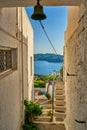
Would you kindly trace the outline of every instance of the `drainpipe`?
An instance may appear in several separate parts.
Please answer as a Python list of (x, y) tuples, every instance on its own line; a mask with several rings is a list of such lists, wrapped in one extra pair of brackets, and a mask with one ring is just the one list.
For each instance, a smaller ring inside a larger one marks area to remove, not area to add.
[[(18, 50), (21, 50), (21, 57), (19, 56), (20, 57), (19, 60), (21, 64), (21, 70), (19, 67), (19, 80), (20, 78), (19, 88), (21, 86), (20, 94), (20, 98), (22, 101), (22, 105), (20, 105), (20, 119), (19, 123), (21, 120), (21, 127), (23, 125), (24, 119), (24, 87), (23, 83), (24, 85), (23, 78), (23, 27), (22, 23), (23, 25), (22, 20), (22, 8), (20, 8), (16, 7), (16, 37), (19, 41), (19, 47), (20, 49)], [(21, 32), (19, 32), (19, 27), (18, 29), (19, 25), (18, 27), (19, 23), (20, 22), (21, 22), (21, 27), (20, 25)], [(19, 15), (18, 14), (20, 13), (20, 21), (19, 21), (18, 17), (19, 19)], [(20, 51), (19, 54), (20, 56)]]
[(22, 116), (23, 120), (24, 122), (24, 81), (23, 74), (24, 76), (23, 69), (23, 24), (22, 17), (23, 19), (22, 12), (22, 6), (21, 8), (21, 57), (22, 63), (21, 61), (22, 65), (22, 108), (23, 116), (22, 114), (23, 118)]
[(18, 40), (18, 7), (16, 7), (16, 37)]

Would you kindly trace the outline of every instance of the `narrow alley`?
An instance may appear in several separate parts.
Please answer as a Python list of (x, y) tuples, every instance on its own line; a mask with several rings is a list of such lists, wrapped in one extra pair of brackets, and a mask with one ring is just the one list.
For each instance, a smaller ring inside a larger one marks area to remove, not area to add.
[[(29, 101), (34, 100), (34, 37), (35, 39), (34, 30), (36, 28), (33, 28), (25, 8), (28, 6), (31, 7), (31, 6), (35, 7), (35, 5), (39, 2), (36, 0), (0, 0), (0, 130), (23, 130), (23, 125), (25, 118), (25, 111), (24, 100), (27, 98)], [(67, 6), (68, 10), (68, 14), (67, 25), (66, 29), (64, 33), (64, 42), (63, 53), (64, 57), (63, 68), (63, 82), (56, 82), (54, 92), (54, 97), (52, 101), (47, 99), (43, 97), (42, 99), (38, 100), (40, 104), (43, 108), (43, 115), (35, 119), (36, 124), (37, 123), (40, 130), (49, 130), (47, 129), (54, 130), (87, 130), (87, 0), (41, 0), (40, 2), (42, 6), (39, 6), (42, 10), (44, 6), (49, 7), (51, 6), (55, 7), (60, 6)], [(60, 19), (61, 16), (57, 17)], [(59, 29), (57, 30), (61, 33)], [(53, 115), (52, 113), (53, 110)]]

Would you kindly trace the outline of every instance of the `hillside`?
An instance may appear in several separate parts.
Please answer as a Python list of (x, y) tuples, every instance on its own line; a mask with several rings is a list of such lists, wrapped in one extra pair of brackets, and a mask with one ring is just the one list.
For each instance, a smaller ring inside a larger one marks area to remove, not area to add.
[(58, 55), (49, 53), (44, 54), (40, 53), (41, 54), (34, 54), (34, 60), (36, 61), (40, 61), (38, 60), (42, 61), (55, 62), (63, 62), (63, 55), (59, 55), (58, 53)]

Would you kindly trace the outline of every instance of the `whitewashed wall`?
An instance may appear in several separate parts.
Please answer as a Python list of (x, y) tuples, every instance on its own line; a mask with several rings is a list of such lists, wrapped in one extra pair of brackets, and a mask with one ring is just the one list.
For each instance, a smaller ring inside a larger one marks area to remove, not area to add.
[[(20, 130), (23, 122), (23, 101), (26, 97), (30, 99), (32, 94), (31, 94), (33, 83), (33, 69), (32, 72), (32, 76), (30, 76), (30, 56), (34, 57), (33, 56), (33, 30), (25, 12), (24, 8), (4, 8), (0, 9), (0, 47), (2, 46), (4, 47), (17, 48), (17, 69), (15, 70), (11, 70), (7, 73), (5, 73), (2, 75), (0, 75), (0, 130)], [(32, 69), (33, 67), (33, 62), (32, 64)], [(22, 23), (21, 21), (22, 19)], [(25, 42), (24, 40), (25, 38)]]
[[(68, 25), (69, 25), (66, 32), (66, 34), (70, 34), (69, 35), (64, 35), (66, 36), (65, 51), (65, 67), (68, 73), (72, 75), (71, 76), (67, 75), (66, 71), (65, 74), (65, 81), (66, 99), (66, 120), (65, 118), (66, 128), (68, 130), (86, 130), (87, 128), (87, 2), (85, 3), (80, 5), (79, 9), (77, 11), (76, 7), (68, 7), (71, 8), (69, 11), (72, 9), (72, 10), (73, 11), (69, 12), (69, 17), (73, 17), (67, 22), (69, 22)], [(80, 121), (86, 122), (84, 123), (80, 123)], [(72, 26), (72, 31), (69, 27), (71, 27)], [(77, 74), (73, 76), (72, 76), (73, 74)], [(74, 18), (75, 20), (75, 24), (74, 23)], [(77, 25), (75, 26), (73, 26), (74, 25), (72, 24)], [(76, 15), (77, 13), (77, 17)], [(70, 33), (69, 32), (70, 30)]]

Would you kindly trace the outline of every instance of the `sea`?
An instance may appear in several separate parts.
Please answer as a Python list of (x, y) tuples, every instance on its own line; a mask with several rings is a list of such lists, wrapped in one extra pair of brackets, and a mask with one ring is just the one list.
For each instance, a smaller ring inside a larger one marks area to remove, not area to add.
[(44, 61), (34, 61), (34, 74), (43, 75), (48, 75), (53, 73), (54, 72), (59, 72), (62, 66), (62, 63), (57, 62), (59, 63), (57, 63)]

